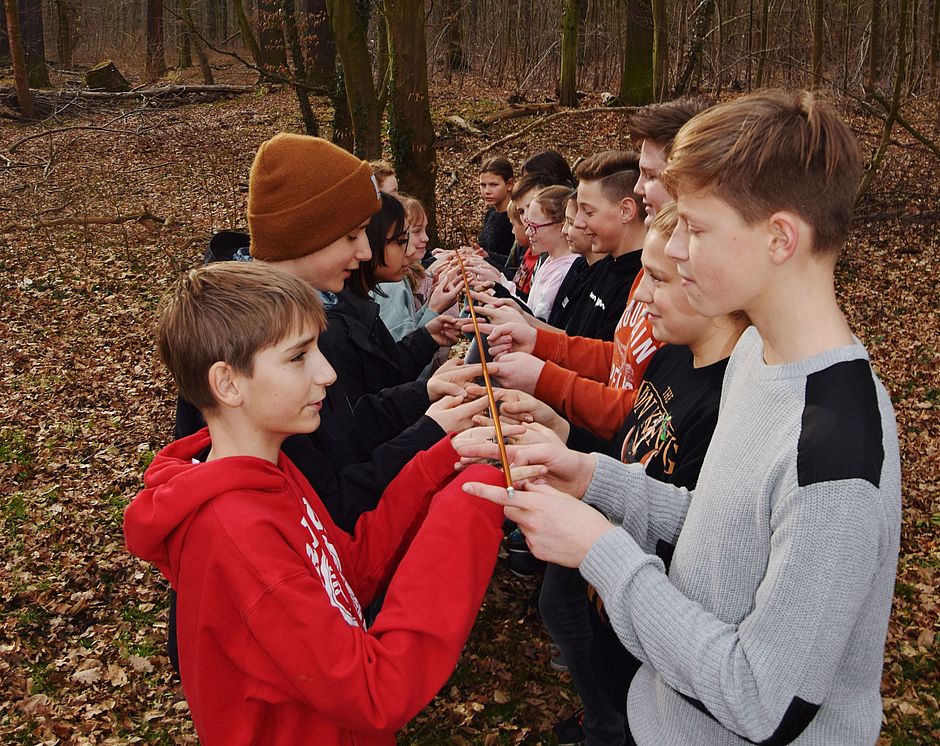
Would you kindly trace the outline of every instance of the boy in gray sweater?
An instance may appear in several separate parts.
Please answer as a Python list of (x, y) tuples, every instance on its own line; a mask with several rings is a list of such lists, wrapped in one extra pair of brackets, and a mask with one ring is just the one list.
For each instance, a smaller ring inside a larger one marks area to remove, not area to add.
[[(536, 557), (576, 568), (600, 592), (620, 641), (644, 663), (631, 686), (627, 702), (631, 732), (637, 744), (875, 744), (881, 724), (880, 678), (900, 540), (900, 466), (894, 416), (890, 400), (838, 306), (832, 281), (837, 257), (848, 231), (862, 161), (854, 136), (832, 108), (805, 92), (762, 91), (713, 108), (693, 118), (678, 134), (662, 177), (677, 197), (680, 223), (668, 246), (692, 306), (708, 317), (741, 310), (754, 322), (733, 351), (724, 380), (718, 423), (694, 492), (649, 479), (640, 465), (625, 465), (603, 456), (573, 453), (535, 432), (510, 449), (516, 479), (544, 474), (548, 483), (531, 483), (508, 500), (502, 488), (469, 484), (467, 490), (504, 504), (506, 516), (520, 524)], [(676, 543), (668, 576), (653, 552), (658, 539)], [(465, 457), (487, 456), (496, 446), (468, 448)]]

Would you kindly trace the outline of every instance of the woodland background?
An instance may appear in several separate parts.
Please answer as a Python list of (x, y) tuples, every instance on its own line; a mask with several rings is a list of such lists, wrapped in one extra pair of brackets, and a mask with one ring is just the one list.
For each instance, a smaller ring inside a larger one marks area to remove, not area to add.
[[(154, 353), (149, 331), (158, 297), (180, 270), (198, 263), (214, 230), (243, 226), (248, 170), (258, 144), (278, 131), (317, 132), (364, 156), (393, 159), (405, 188), (435, 207), (437, 244), (447, 246), (476, 236), (484, 207), (476, 195), (477, 163), (485, 154), (505, 154), (518, 164), (537, 149), (556, 148), (571, 160), (598, 150), (631, 147), (625, 129), (632, 106), (691, 92), (722, 99), (764, 85), (809, 86), (832, 98), (862, 140), (867, 168), (852, 234), (837, 275), (840, 299), (895, 402), (904, 470), (904, 523), (894, 609), (886, 649), (883, 744), (940, 743), (938, 656), (940, 364), (940, 240), (938, 0), (383, 0), (3, 0), (0, 39), (0, 581), (0, 743), (195, 743), (185, 701), (165, 657), (166, 585), (153, 570), (126, 554), (120, 527), (123, 509), (139, 488), (141, 472), (172, 434), (174, 392)], [(570, 681), (549, 669), (550, 649), (529, 601), (537, 585), (513, 577), (500, 565), (459, 668), (442, 692), (400, 737), (407, 744), (549, 743), (551, 725), (575, 707)], [(85, 74), (110, 59), (128, 80), (123, 92), (90, 91)], [(14, 47), (18, 38), (25, 49), (18, 66)]]

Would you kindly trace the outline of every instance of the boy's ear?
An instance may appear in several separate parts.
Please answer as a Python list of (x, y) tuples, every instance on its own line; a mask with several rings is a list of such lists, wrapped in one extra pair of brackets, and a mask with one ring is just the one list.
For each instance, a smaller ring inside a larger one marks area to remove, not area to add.
[(242, 402), (242, 395), (238, 385), (238, 381), (235, 371), (228, 363), (217, 361), (209, 368), (208, 379), (210, 389), (214, 397), (220, 404), (230, 407), (239, 407)]
[(637, 203), (630, 197), (624, 197), (620, 202), (620, 209), (622, 222), (626, 224), (633, 220), (637, 214)]
[(515, 181), (516, 180), (512, 177), (506, 182), (508, 190), (511, 191), (514, 185)]
[(787, 261), (794, 255), (801, 240), (807, 238), (805, 234), (809, 227), (790, 212), (781, 211), (770, 216), (767, 223), (771, 241), (769, 254), (772, 262), (781, 265)]

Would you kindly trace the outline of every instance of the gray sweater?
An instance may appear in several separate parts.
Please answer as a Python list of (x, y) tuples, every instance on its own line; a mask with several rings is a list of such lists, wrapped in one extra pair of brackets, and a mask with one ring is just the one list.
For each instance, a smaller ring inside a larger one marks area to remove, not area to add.
[[(584, 499), (621, 526), (596, 542), (580, 565), (584, 578), (599, 590), (621, 642), (644, 663), (631, 685), (628, 700), (629, 725), (639, 746), (693, 744), (875, 744), (882, 720), (880, 683), (900, 538), (900, 466), (895, 422), (890, 399), (873, 372), (861, 344), (832, 350), (793, 364), (769, 366), (763, 362), (763, 343), (755, 328), (749, 328), (734, 349), (724, 380), (718, 423), (694, 492), (649, 479), (640, 465), (626, 465), (598, 454), (598, 467)], [(677, 543), (668, 577), (653, 551), (658, 539)]]

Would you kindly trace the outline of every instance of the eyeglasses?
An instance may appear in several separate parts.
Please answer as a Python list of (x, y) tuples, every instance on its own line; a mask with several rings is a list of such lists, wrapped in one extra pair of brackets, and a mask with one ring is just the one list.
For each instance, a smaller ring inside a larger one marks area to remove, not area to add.
[(542, 228), (560, 223), (562, 221), (552, 221), (538, 224), (530, 221), (526, 219), (522, 219), (526, 227), (526, 232), (531, 231), (532, 235), (536, 235), (541, 227)]

